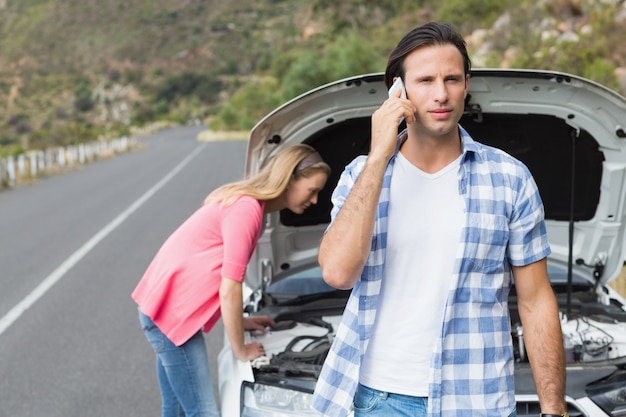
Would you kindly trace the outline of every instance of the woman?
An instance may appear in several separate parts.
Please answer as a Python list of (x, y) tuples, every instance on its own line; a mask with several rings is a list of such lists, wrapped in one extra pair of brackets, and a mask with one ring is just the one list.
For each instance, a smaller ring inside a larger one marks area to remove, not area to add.
[(331, 170), (313, 148), (307, 145), (295, 145), (280, 152), (254, 177), (222, 186), (208, 195), (203, 206), (192, 215), (165, 241), (132, 294), (139, 307), (140, 323), (156, 354), (157, 373), (162, 399), (162, 416), (218, 416), (203, 332), (209, 332), (221, 315), (235, 357), (242, 361), (248, 361), (265, 354), (263, 346), (259, 343), (244, 344), (244, 330), (263, 330), (275, 324), (270, 317), (243, 317), (242, 284), (247, 266), (261, 233), (264, 214), (287, 208), (298, 214), (317, 201), (318, 194), (324, 186)]

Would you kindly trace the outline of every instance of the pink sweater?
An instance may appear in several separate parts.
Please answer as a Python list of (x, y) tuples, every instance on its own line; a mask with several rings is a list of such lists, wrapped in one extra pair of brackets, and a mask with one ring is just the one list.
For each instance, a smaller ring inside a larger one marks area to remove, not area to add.
[(159, 329), (177, 346), (182, 345), (201, 328), (207, 333), (221, 316), (220, 308), (219, 289), (223, 277), (241, 282), (244, 278), (247, 265), (259, 239), (265, 203), (244, 195), (230, 206), (222, 209), (215, 202), (203, 206), (188, 218), (164, 243), (150, 264), (131, 296), (137, 303), (141, 311), (152, 319)]

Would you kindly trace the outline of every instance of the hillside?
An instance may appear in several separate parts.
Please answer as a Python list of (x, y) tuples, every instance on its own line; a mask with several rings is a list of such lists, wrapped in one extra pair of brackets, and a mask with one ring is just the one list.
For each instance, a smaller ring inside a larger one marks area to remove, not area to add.
[(354, 0), (339, 2), (328, 0), (145, 0), (0, 0), (0, 154), (15, 153), (25, 149), (67, 144), (128, 133), (130, 128), (163, 119), (183, 124), (192, 121), (210, 122), (217, 129), (246, 129), (274, 106), (316, 85), (347, 75), (383, 70), (388, 53), (406, 30), (429, 20), (446, 20), (457, 24), (466, 37), (475, 66), (541, 68), (571, 72), (590, 78), (626, 94), (626, 6), (623, 0), (514, 0), (411, 0)]

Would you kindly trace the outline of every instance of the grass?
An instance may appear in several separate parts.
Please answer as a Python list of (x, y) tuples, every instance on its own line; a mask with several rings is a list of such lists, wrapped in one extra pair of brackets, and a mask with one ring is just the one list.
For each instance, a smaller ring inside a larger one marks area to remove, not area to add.
[(618, 292), (623, 296), (626, 297), (626, 266), (624, 266), (624, 267), (619, 275), (615, 280), (610, 283), (610, 286)]

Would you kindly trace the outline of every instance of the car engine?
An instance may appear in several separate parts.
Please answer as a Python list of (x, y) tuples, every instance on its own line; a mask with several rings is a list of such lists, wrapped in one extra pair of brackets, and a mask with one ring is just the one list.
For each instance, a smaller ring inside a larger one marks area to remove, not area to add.
[[(256, 340), (264, 343), (268, 356), (256, 360), (252, 363), (256, 379), (277, 381), (298, 380), (312, 390), (317, 379), (332, 342), (334, 331), (339, 324), (344, 299), (338, 298), (324, 308), (320, 307), (321, 300), (308, 303), (301, 301), (295, 305), (274, 304), (262, 310), (264, 314), (273, 314), (278, 320), (276, 327), (266, 334), (257, 336)], [(620, 306), (600, 303), (589, 288), (583, 286), (573, 293), (568, 309), (564, 294), (560, 294), (556, 286), (557, 298), (561, 311), (560, 315), (567, 363), (572, 364), (608, 360), (626, 356), (626, 311)], [(513, 288), (509, 300), (511, 314), (513, 346), (516, 362), (522, 364), (528, 362), (524, 338), (524, 334), (518, 312), (515, 292)]]
[[(566, 363), (584, 363), (626, 357), (626, 313), (621, 305), (605, 304), (599, 301), (590, 288), (582, 286), (573, 291), (569, 304), (563, 287), (555, 286), (559, 305), (566, 359)], [(511, 312), (513, 341), (515, 350), (515, 358), (518, 363), (528, 362), (524, 340), (524, 333), (517, 309), (516, 298), (512, 289), (509, 304)]]

